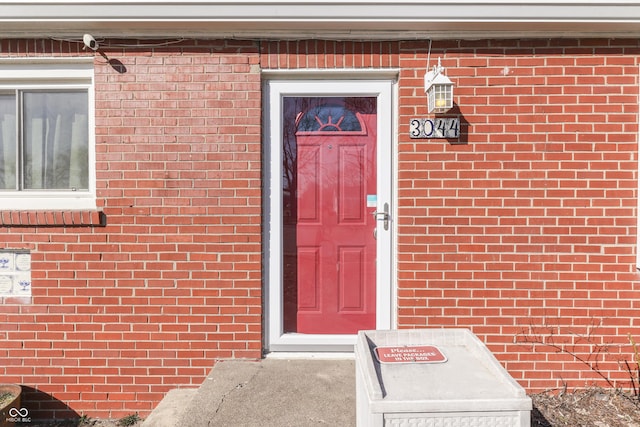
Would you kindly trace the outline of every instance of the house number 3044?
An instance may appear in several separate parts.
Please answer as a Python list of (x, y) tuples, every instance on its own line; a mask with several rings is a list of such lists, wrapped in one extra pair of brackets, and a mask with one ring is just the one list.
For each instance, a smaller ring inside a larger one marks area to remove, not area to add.
[(444, 138), (449, 139), (458, 138), (460, 130), (459, 118), (438, 118), (434, 119), (422, 118), (413, 118), (410, 122), (410, 137), (413, 139), (421, 139)]

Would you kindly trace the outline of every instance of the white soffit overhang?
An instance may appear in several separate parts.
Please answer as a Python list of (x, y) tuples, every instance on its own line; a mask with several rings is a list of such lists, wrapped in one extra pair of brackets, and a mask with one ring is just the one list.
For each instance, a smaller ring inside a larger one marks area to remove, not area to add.
[(73, 37), (89, 32), (98, 37), (205, 37), (282, 39), (293, 38), (362, 39), (464, 38), (563, 37), (640, 37), (640, 2), (624, 0), (612, 1), (579, 1), (569, 0), (507, 1), (449, 0), (431, 1), (319, 0), (315, 1), (265, 0), (205, 1), (201, 0), (177, 1), (72, 0), (68, 1), (42, 0), (0, 1), (0, 38)]

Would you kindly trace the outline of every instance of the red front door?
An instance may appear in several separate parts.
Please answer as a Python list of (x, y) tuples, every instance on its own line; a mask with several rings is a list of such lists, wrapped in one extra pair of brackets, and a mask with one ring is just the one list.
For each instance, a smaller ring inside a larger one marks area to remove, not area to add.
[(353, 334), (362, 329), (376, 329), (375, 303), (375, 268), (376, 256), (374, 211), (376, 194), (376, 98), (292, 98), (284, 99), (284, 174), (283, 178), (284, 246), (284, 320), (285, 332), (317, 334)]

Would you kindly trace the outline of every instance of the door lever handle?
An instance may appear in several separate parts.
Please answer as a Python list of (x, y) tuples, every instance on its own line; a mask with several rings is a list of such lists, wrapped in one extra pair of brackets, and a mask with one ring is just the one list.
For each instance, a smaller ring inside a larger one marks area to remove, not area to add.
[(389, 228), (389, 222), (390, 218), (389, 211), (389, 205), (388, 203), (384, 203), (382, 212), (376, 211), (375, 211), (371, 214), (374, 216), (375, 220), (382, 220), (383, 222), (383, 227), (386, 232)]

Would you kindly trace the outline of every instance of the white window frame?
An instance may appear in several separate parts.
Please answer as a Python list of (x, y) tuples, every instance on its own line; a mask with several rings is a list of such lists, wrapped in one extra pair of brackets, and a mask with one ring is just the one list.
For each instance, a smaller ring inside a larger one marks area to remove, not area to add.
[(0, 191), (0, 210), (88, 210), (96, 208), (95, 112), (95, 93), (94, 66), (93, 57), (85, 58), (40, 58), (0, 59), (0, 91), (5, 90), (55, 89), (70, 90), (82, 89), (87, 91), (88, 99), (88, 175), (89, 181), (87, 190), (72, 191), (57, 191), (53, 190), (39, 191), (35, 190), (23, 191)]

